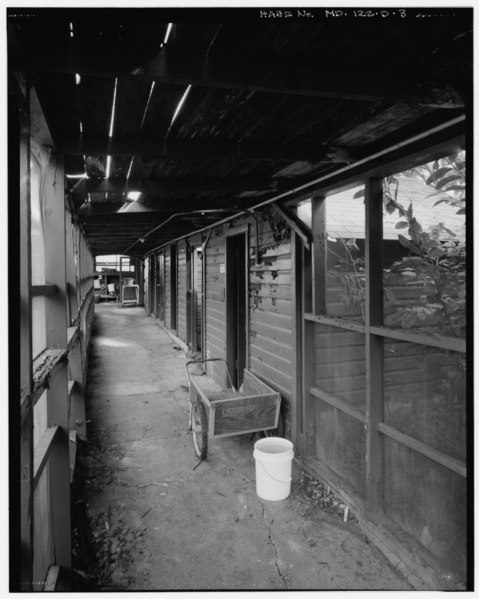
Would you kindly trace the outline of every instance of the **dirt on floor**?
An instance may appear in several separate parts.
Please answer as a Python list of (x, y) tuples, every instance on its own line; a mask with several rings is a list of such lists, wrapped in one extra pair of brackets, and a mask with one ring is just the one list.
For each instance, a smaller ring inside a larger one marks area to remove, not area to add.
[(353, 514), (324, 485), (299, 469), (294, 462), (291, 495), (283, 501), (264, 501), (256, 494), (253, 446), (257, 434), (210, 440), (207, 459), (200, 463), (195, 455), (188, 425), (189, 404), (187, 382), (184, 374), (185, 352), (140, 308), (124, 310), (116, 306), (100, 306), (96, 313), (87, 392), (88, 441), (79, 442), (73, 494), (74, 517), (74, 564), (79, 590), (116, 591), (159, 590), (412, 590), (410, 583), (362, 533)]

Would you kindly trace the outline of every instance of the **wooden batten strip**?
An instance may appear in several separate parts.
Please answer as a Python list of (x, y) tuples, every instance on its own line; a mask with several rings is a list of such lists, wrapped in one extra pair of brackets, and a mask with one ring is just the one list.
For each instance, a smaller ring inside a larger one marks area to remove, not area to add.
[(46, 465), (50, 453), (53, 448), (55, 441), (55, 439), (60, 429), (60, 426), (54, 426), (46, 429), (45, 432), (34, 449), (34, 474), (33, 487), (36, 488), (42, 473)]
[(309, 391), (311, 395), (321, 400), (335, 408), (347, 414), (356, 420), (364, 424), (366, 424), (367, 419), (366, 414), (362, 412), (345, 401), (341, 399), (312, 386)]
[(411, 449), (453, 471), (457, 474), (465, 478), (467, 477), (467, 469), (466, 465), (463, 461), (456, 459), (413, 438), (408, 435), (402, 433), (383, 423), (378, 423), (377, 430), (384, 435), (394, 440)]
[(454, 351), (462, 353), (466, 353), (466, 343), (465, 339), (461, 339), (430, 334), (424, 334), (409, 332), (402, 330), (390, 329), (385, 327), (371, 326), (370, 331), (372, 334), (387, 338), (390, 338), (417, 344), (425, 345), (431, 347), (435, 347), (446, 350)]
[(305, 313), (304, 316), (305, 320), (333, 327), (338, 328), (344, 329), (361, 333), (365, 333), (366, 329), (365, 325), (358, 322), (342, 319), (308, 313)]
[[(441, 349), (466, 353), (466, 343), (465, 339), (461, 339), (431, 334), (418, 333), (397, 329), (393, 329), (382, 326), (371, 326), (369, 330), (371, 334), (380, 336), (389, 339), (393, 339), (406, 342), (440, 348)], [(365, 333), (367, 328), (359, 322), (308, 313), (304, 313), (304, 320), (342, 329)]]

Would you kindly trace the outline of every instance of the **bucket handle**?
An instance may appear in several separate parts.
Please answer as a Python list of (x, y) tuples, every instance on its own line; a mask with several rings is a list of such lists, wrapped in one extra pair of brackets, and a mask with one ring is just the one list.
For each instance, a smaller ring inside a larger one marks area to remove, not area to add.
[(263, 470), (270, 478), (276, 482), (283, 484), (288, 484), (290, 481), (291, 483), (292, 478), (290, 478), (286, 481), (279, 480), (273, 477), (266, 469), (263, 465), (261, 461), (258, 458), (258, 463), (260, 464), (263, 469)]

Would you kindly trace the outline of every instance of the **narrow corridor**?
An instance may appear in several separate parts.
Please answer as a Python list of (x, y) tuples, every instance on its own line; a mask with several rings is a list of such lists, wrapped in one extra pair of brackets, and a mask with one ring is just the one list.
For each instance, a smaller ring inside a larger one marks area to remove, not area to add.
[[(116, 304), (97, 304), (87, 388), (88, 442), (79, 453), (78, 468), (82, 481), (83, 495), (75, 500), (85, 506), (91, 529), (92, 559), (96, 564), (97, 590), (170, 590), (213, 589), (231, 590), (280, 589), (411, 589), (409, 583), (363, 535), (353, 516), (344, 522), (341, 511), (320, 509), (311, 491), (312, 486), (294, 463), (292, 493), (287, 500), (276, 502), (264, 502), (256, 496), (252, 437), (246, 435), (210, 441), (208, 460), (198, 463), (188, 429), (189, 400), (185, 372), (185, 352), (139, 307), (123, 308)], [(82, 569), (81, 542), (76, 551), (77, 568), (88, 577), (86, 564)], [(77, 525), (76, 540), (84, 534)]]

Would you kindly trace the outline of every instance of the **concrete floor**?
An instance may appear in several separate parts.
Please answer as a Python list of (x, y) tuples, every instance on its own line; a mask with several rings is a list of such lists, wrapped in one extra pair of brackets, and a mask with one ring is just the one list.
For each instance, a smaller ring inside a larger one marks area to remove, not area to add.
[(353, 516), (344, 523), (341, 510), (326, 511), (316, 504), (306, 480), (294, 463), (291, 496), (280, 502), (263, 501), (256, 495), (253, 438), (245, 435), (210, 441), (208, 459), (198, 465), (188, 427), (189, 404), (186, 378), (184, 373), (185, 353), (140, 307), (123, 308), (116, 304), (97, 304), (87, 393), (88, 441), (79, 459), (83, 480), (83, 495), (79, 502), (84, 502), (91, 530), (96, 588), (107, 590), (239, 590), (359, 589), (410, 590), (411, 586), (380, 552), (362, 534)]

